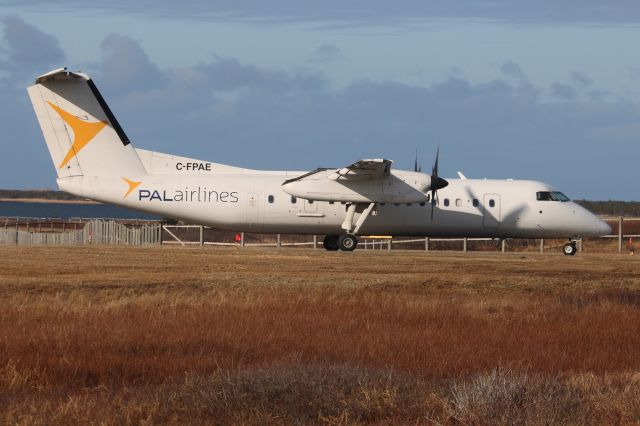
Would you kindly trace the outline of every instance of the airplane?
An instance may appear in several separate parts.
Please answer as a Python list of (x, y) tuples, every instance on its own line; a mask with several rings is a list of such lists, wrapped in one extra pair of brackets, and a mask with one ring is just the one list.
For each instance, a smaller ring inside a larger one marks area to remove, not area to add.
[(60, 68), (39, 76), (27, 90), (57, 173), (57, 184), (60, 189), (74, 195), (202, 225), (241, 232), (325, 235), (322, 246), (329, 251), (353, 251), (361, 235), (492, 238), (554, 238), (569, 239), (563, 247), (564, 255), (575, 255), (577, 238), (608, 235), (611, 231), (610, 226), (554, 188), (542, 182), (523, 180), (467, 179), (461, 172), (458, 179), (444, 179), (438, 175), (439, 149), (431, 174), (422, 173), (416, 161), (413, 171), (393, 169), (391, 159), (362, 159), (340, 168), (320, 168), (310, 171), (269, 171), (253, 170), (141, 149), (134, 147), (89, 75)]

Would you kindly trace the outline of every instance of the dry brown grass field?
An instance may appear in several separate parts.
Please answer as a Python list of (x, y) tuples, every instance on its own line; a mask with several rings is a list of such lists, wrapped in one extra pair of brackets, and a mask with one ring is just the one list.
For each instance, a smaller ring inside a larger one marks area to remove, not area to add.
[(38, 247), (0, 247), (0, 424), (548, 424), (640, 424), (640, 256), (583, 254), (569, 259), (559, 254), (429, 253), (413, 251), (328, 253), (321, 250)]

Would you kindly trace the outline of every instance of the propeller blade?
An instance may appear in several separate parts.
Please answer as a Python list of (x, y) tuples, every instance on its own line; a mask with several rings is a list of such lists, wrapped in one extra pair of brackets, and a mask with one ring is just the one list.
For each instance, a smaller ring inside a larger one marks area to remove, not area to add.
[(439, 147), (438, 145), (437, 152), (437, 153), (434, 165), (432, 169), (432, 176), (438, 176), (439, 157)]
[(434, 210), (435, 210), (436, 203), (434, 198), (435, 194), (435, 191), (432, 191), (431, 203), (430, 222), (431, 223), (433, 223)]
[(437, 202), (437, 191), (449, 185), (449, 182), (442, 178), (438, 176), (439, 162), (439, 147), (438, 145), (436, 157), (434, 164), (432, 168), (431, 181), (431, 209), (430, 218), (432, 224), (435, 209)]

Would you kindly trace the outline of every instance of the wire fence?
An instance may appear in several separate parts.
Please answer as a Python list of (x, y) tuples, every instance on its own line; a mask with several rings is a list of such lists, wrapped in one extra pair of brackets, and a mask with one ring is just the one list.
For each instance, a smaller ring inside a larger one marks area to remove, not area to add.
[[(322, 248), (323, 235), (306, 235), (237, 233), (198, 225), (164, 224), (159, 221), (132, 219), (73, 219), (6, 217), (0, 219), (0, 244), (9, 245), (119, 245), (140, 246), (159, 245), (239, 247)], [(393, 238), (386, 236), (359, 236), (359, 250), (386, 250), (399, 249), (433, 251), (494, 251), (511, 252), (538, 251), (543, 252), (561, 249), (567, 240), (522, 240), (518, 239), (498, 240), (487, 238)], [(578, 250), (592, 252), (611, 252), (634, 251), (634, 240), (640, 238), (640, 218), (619, 218), (604, 218), (612, 226), (613, 234), (603, 237), (577, 240)]]

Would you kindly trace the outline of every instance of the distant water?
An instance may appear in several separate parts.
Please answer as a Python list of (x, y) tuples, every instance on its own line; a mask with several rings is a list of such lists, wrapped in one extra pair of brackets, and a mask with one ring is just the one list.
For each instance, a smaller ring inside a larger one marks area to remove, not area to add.
[(67, 219), (70, 218), (111, 218), (134, 219), (160, 219), (160, 217), (150, 214), (107, 204), (74, 204), (52, 203), (9, 202), (0, 202), (0, 218), (5, 216), (12, 217), (57, 218)]

